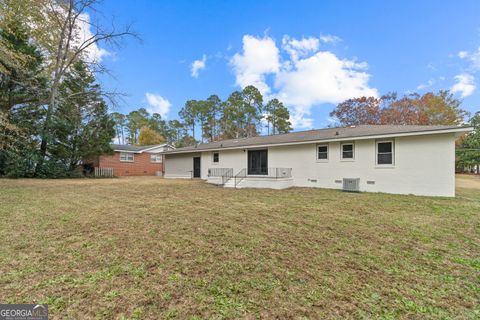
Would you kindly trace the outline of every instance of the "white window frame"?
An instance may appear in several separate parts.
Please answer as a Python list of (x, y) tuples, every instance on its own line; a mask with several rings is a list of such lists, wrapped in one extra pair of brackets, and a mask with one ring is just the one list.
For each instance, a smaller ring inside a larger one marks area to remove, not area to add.
[[(129, 152), (120, 152), (120, 161), (123, 162), (134, 162), (134, 154)], [(122, 157), (122, 156), (125, 156), (123, 160)], [(131, 155), (131, 159), (129, 159), (130, 157)]]
[[(328, 162), (329, 158), (329, 144), (317, 144), (316, 147), (316, 158), (317, 162)], [(321, 159), (318, 157), (319, 153), (319, 147), (326, 147), (327, 149), (327, 158), (325, 159)]]
[(162, 155), (160, 154), (151, 154), (150, 157), (150, 162), (153, 163), (161, 163), (163, 162)]
[[(220, 154), (217, 150), (217, 152), (212, 152), (212, 164), (219, 164), (220, 160)], [(214, 160), (215, 156), (213, 155), (218, 154), (218, 160), (216, 163)]]
[[(375, 142), (375, 165), (378, 167), (394, 167), (395, 163), (395, 141), (393, 140), (379, 140)], [(378, 153), (379, 155), (378, 148), (378, 144), (381, 143), (391, 143), (392, 149), (392, 163), (390, 164), (379, 164), (378, 161)]]
[[(345, 142), (340, 144), (340, 159), (343, 161), (354, 161), (355, 159), (355, 143), (353, 142)], [(343, 155), (343, 146), (345, 145), (352, 145), (352, 158), (344, 158)]]

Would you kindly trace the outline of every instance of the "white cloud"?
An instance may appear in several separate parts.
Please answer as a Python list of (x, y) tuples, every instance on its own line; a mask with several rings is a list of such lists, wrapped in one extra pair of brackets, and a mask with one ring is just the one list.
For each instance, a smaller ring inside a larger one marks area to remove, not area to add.
[[(260, 38), (248, 35), (243, 37), (243, 53), (236, 53), (231, 61), (236, 77), (237, 85), (244, 87), (251, 84), (257, 87), (265, 96), (266, 100), (272, 97), (277, 97), (291, 109), (291, 120), (294, 128), (307, 128), (312, 127), (313, 120), (309, 117), (313, 106), (325, 103), (337, 103), (350, 98), (362, 96), (378, 96), (378, 92), (375, 88), (371, 88), (368, 83), (370, 76), (366, 71), (368, 64), (364, 62), (358, 62), (354, 59), (340, 59), (334, 53), (327, 51), (319, 51), (319, 46), (323, 39), (311, 37), (299, 39), (292, 38), (287, 35), (283, 37), (281, 47), (286, 54), (282, 60), (280, 50), (273, 39), (268, 37)], [(267, 83), (266, 77), (269, 73), (273, 75), (272, 87)]]
[(478, 70), (480, 70), (480, 46), (475, 53), (474, 51), (469, 57), (472, 63), (472, 67)]
[(321, 35), (320, 38), (321, 41), (325, 43), (330, 43), (334, 44), (342, 41), (342, 39), (340, 37), (332, 35)]
[(293, 60), (298, 60), (299, 57), (303, 57), (309, 54), (318, 50), (319, 46), (319, 39), (315, 38), (316, 37), (303, 38), (300, 40), (291, 38), (286, 34), (282, 39), (282, 48), (290, 55)]
[[(91, 41), (94, 35), (92, 32), (92, 26), (90, 16), (87, 12), (79, 14), (75, 21), (75, 25), (73, 29), (73, 39), (70, 44), (72, 48), (77, 49)], [(104, 57), (112, 55), (112, 53), (103, 48), (100, 48), (97, 43), (92, 43), (82, 51), (82, 57), (86, 63), (99, 63)], [(47, 12), (51, 12), (62, 17), (61, 20), (66, 19), (67, 12), (65, 7), (53, 2), (47, 10), (43, 12), (45, 20), (49, 17)], [(35, 24), (33, 22), (31, 26), (35, 28)]]
[(474, 91), (476, 87), (473, 76), (465, 73), (455, 76), (456, 83), (451, 87), (452, 94), (453, 93), (460, 93), (462, 98), (471, 95)]
[[(77, 33), (77, 39), (74, 43), (74, 45), (79, 46), (92, 37), (93, 33), (91, 32), (90, 17), (87, 13), (83, 13), (78, 16), (76, 31)], [(99, 47), (95, 42), (87, 48), (84, 53), (84, 57), (88, 63), (99, 63), (104, 57), (112, 55), (111, 53), (104, 49)]]
[(294, 122), (300, 127), (310, 127), (311, 119), (301, 120), (310, 115), (311, 106), (327, 103), (338, 103), (350, 98), (362, 96), (378, 96), (377, 90), (368, 86), (369, 74), (365, 72), (367, 66), (366, 62), (358, 63), (353, 60), (346, 59), (342, 60), (332, 53), (327, 51), (320, 51), (307, 58), (296, 61), (292, 70), (283, 70), (279, 72), (275, 80), (275, 87), (278, 91), (278, 98), (286, 104), (293, 107)]
[(150, 108), (146, 108), (149, 113), (156, 113), (160, 114), (163, 118), (166, 118), (170, 109), (171, 105), (171, 103), (160, 95), (155, 93), (146, 93), (146, 98)]
[(472, 52), (465, 51), (461, 51), (458, 53), (458, 57), (462, 59), (466, 59), (470, 61), (471, 65), (471, 68), (474, 70), (480, 70), (480, 46), (476, 51)]
[(458, 52), (458, 57), (462, 59), (466, 58), (468, 56), (468, 52), (466, 51), (462, 51)]
[(262, 94), (268, 94), (270, 90), (269, 86), (265, 83), (265, 75), (278, 72), (280, 68), (279, 55), (279, 51), (273, 39), (269, 37), (257, 38), (246, 34), (243, 38), (243, 53), (237, 53), (231, 58), (230, 62), (233, 67), (236, 77), (236, 84), (243, 88), (249, 85), (253, 85), (259, 89)]
[(207, 58), (205, 54), (204, 53), (201, 60), (195, 60), (191, 65), (191, 76), (195, 78), (197, 78), (199, 74), (199, 72), (205, 68)]
[(430, 79), (426, 82), (428, 83), (423, 83), (417, 86), (417, 90), (421, 90), (426, 89), (432, 87), (435, 82), (433, 79)]

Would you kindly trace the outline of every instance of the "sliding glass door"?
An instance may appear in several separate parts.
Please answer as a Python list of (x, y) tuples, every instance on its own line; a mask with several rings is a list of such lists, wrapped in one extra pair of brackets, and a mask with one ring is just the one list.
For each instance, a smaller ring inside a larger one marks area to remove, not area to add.
[(248, 153), (248, 174), (251, 175), (267, 175), (268, 173), (268, 150), (249, 150)]

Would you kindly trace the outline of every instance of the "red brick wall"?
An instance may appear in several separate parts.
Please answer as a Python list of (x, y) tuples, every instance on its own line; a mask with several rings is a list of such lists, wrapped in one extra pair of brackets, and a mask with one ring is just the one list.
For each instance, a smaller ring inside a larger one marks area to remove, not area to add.
[(104, 155), (100, 156), (99, 161), (99, 167), (113, 168), (114, 176), (153, 176), (158, 171), (163, 171), (163, 163), (151, 163), (150, 160), (151, 153), (146, 153), (134, 154), (134, 162), (128, 162), (120, 161), (120, 152), (115, 152), (115, 155)]

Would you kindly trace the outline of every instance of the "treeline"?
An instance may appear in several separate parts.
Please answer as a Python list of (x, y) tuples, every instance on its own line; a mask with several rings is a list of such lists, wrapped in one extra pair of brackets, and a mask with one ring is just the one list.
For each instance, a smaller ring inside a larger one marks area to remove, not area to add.
[[(82, 161), (111, 151), (110, 142), (146, 145), (167, 142), (179, 147), (225, 139), (251, 137), (261, 133), (274, 134), (292, 131), (288, 109), (277, 98), (266, 102), (258, 89), (252, 86), (234, 92), (224, 101), (214, 94), (204, 100), (188, 100), (179, 113), (179, 120), (165, 120), (158, 114), (150, 114), (143, 107), (128, 114), (109, 113), (108, 105), (115, 101), (116, 93), (105, 91), (96, 80), (96, 74), (106, 71), (97, 55), (101, 44), (117, 45), (120, 38), (135, 36), (128, 27), (121, 29), (99, 25), (88, 19), (88, 12), (98, 13), (95, 0), (0, 0), (0, 176), (19, 177), (66, 177), (79, 175)], [(331, 115), (340, 125), (369, 124), (395, 124), (448, 125), (464, 123), (467, 113), (460, 108), (461, 101), (447, 91), (435, 93), (415, 94), (398, 97), (393, 93), (379, 98), (363, 97), (347, 100), (336, 106)], [(459, 165), (471, 167), (480, 165), (479, 113), (468, 121), (476, 127), (476, 131), (458, 142), (459, 151), (457, 155)], [(90, 36), (84, 37), (85, 26), (93, 32)]]
[[(107, 43), (111, 45), (117, 44), (117, 39), (132, 35), (128, 27), (121, 29), (106, 27), (96, 24), (89, 19), (88, 12), (96, 12), (96, 0), (1, 0), (0, 5), (0, 176), (21, 177), (64, 177), (81, 175), (80, 168), (81, 161), (110, 151), (110, 143), (115, 135), (113, 123), (108, 111), (107, 100), (116, 97), (111, 93), (105, 92), (96, 80), (96, 74), (105, 70), (95, 53), (99, 50), (97, 45)], [(92, 30), (92, 34), (85, 36), (85, 28)]]
[(474, 127), (474, 131), (470, 133), (459, 138), (456, 143), (456, 167), (459, 172), (475, 172), (480, 175), (480, 110), (471, 117), (468, 123)]
[(400, 97), (395, 93), (389, 93), (378, 98), (374, 97), (362, 97), (349, 99), (337, 105), (335, 109), (329, 115), (338, 120), (340, 125), (345, 126), (365, 124), (378, 125), (387, 124), (391, 125), (395, 124), (400, 125), (457, 125), (464, 122), (469, 113), (460, 108), (462, 101), (456, 98), (447, 90), (440, 90), (438, 93), (430, 92), (421, 95), (417, 93), (413, 93)]
[(115, 123), (116, 139), (119, 143), (147, 145), (160, 143), (165, 141), (177, 147), (181, 147), (226, 139), (252, 137), (264, 132), (268, 134), (277, 134), (290, 132), (292, 128), (288, 109), (277, 99), (273, 99), (265, 103), (262, 94), (255, 86), (247, 86), (243, 90), (233, 92), (224, 102), (216, 95), (211, 95), (205, 100), (188, 100), (179, 113), (180, 120), (165, 120), (157, 113), (149, 114), (144, 107), (125, 115), (117, 112), (111, 115)]
[(454, 125), (469, 124), (475, 128), (473, 132), (460, 137), (456, 142), (456, 166), (458, 171), (475, 171), (480, 174), (480, 111), (472, 115), (460, 108), (462, 101), (456, 98), (447, 90), (441, 90), (437, 93), (431, 92), (423, 94), (413, 93), (399, 97), (394, 92), (378, 98), (372, 97), (360, 97), (347, 100), (337, 105), (330, 115), (339, 122), (335, 125), (346, 126), (367, 124), (374, 125), (390, 124), (403, 125)]

